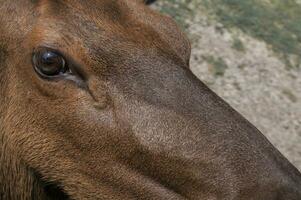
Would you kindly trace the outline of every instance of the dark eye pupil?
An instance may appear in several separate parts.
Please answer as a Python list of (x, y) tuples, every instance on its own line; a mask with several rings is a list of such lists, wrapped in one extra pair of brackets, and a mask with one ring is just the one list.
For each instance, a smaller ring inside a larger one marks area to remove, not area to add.
[(34, 62), (36, 70), (44, 75), (49, 76), (55, 76), (66, 72), (65, 60), (64, 60), (62, 56), (54, 52), (50, 51), (43, 51), (45, 52), (40, 52), (34, 55)]
[(45, 64), (52, 65), (50, 64), (59, 63), (61, 61), (60, 56), (59, 57), (56, 53), (52, 52), (47, 52), (43, 54), (42, 57), (42, 62)]

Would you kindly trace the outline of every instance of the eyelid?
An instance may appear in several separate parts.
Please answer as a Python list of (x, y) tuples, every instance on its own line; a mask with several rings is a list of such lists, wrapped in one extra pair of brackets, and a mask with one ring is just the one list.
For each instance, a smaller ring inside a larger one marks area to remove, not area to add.
[(67, 65), (73, 73), (74, 74), (81, 78), (84, 81), (86, 81), (88, 76), (87, 75), (83, 69), (82, 65), (81, 65), (77, 62), (71, 57), (67, 55), (65, 55), (65, 60), (66, 58)]

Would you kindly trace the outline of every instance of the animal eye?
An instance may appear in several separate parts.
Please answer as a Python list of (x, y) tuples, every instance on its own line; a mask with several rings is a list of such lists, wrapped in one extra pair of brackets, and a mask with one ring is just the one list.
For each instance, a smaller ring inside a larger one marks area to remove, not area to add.
[(56, 76), (64, 74), (69, 71), (68, 67), (67, 67), (65, 59), (60, 54), (55, 52), (51, 50), (41, 50), (36, 52), (35, 52), (33, 56), (33, 62), (35, 70), (41, 75), (43, 76), (50, 77)]

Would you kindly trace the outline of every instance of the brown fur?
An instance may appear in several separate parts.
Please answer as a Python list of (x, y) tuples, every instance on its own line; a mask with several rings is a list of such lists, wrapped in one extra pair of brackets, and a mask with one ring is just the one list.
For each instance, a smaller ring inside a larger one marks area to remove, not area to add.
[[(171, 199), (282, 200), (301, 200), (301, 175), (267, 140), (259, 131), (197, 79), (189, 70), (190, 45), (188, 41), (172, 20), (151, 10), (144, 5), (142, 0), (87, 0), (83, 1), (63, 0), (0, 0), (0, 196), (1, 200), (38, 199)], [(68, 60), (76, 65), (81, 75), (78, 81), (63, 79), (54, 81), (41, 79), (33, 69), (31, 61), (32, 52), (38, 47), (50, 47), (63, 53)]]

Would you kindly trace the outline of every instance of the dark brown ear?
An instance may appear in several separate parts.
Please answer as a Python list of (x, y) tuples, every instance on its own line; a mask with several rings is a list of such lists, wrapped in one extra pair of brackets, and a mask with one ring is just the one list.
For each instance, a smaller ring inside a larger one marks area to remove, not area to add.
[(156, 1), (157, 0), (144, 0), (144, 1), (146, 5), (150, 5), (152, 3)]

